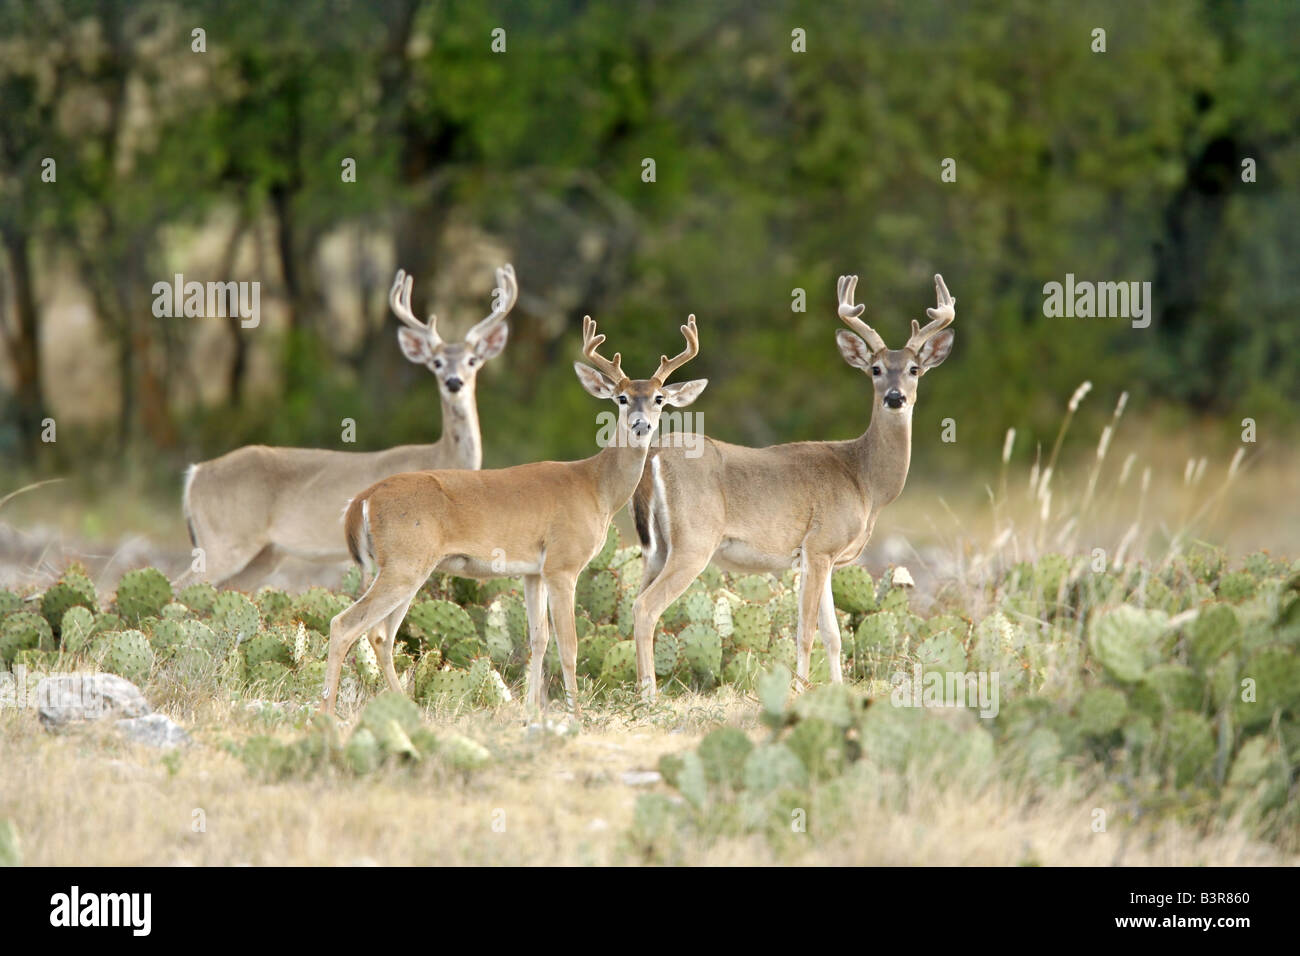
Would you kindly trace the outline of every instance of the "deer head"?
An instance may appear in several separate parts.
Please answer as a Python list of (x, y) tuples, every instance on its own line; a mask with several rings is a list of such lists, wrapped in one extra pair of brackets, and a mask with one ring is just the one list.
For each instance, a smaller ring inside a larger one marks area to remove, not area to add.
[(506, 344), (509, 331), (504, 319), (517, 301), (518, 289), (513, 267), (507, 264), (496, 271), (497, 285), (494, 292), (493, 311), (469, 330), (462, 342), (445, 342), (437, 332), (437, 316), (431, 314), (427, 322), (420, 322), (413, 314), (410, 303), (413, 279), (402, 270), (398, 271), (390, 295), (390, 305), (394, 313), (406, 326), (398, 330), (399, 344), (409, 361), (427, 366), (434, 374), (444, 396), (473, 395), (476, 376), (483, 363), (499, 354)]
[(589, 316), (584, 317), (584, 354), (591, 366), (575, 362), (575, 370), (584, 388), (594, 397), (616, 401), (619, 411), (619, 436), (626, 436), (632, 446), (640, 448), (648, 447), (665, 405), (684, 407), (694, 402), (707, 385), (707, 378), (669, 385), (665, 383), (671, 374), (698, 354), (699, 347), (695, 316), (691, 314), (681, 329), (687, 347), (672, 359), (662, 355), (658, 369), (652, 378), (632, 381), (621, 371), (621, 354), (616, 352), (611, 360), (600, 355), (598, 351), (606, 336), (597, 333), (595, 321)]
[(841, 276), (838, 283), (839, 317), (854, 331), (840, 330), (836, 336), (839, 349), (846, 362), (872, 376), (875, 397), (884, 409), (909, 412), (914, 405), (919, 378), (928, 370), (939, 365), (949, 356), (955, 332), (946, 327), (955, 320), (955, 300), (949, 293), (941, 276), (935, 274), (937, 307), (926, 309), (930, 321), (924, 328), (912, 319), (912, 334), (903, 349), (889, 350), (879, 335), (860, 318), (866, 306), (853, 304), (858, 276)]

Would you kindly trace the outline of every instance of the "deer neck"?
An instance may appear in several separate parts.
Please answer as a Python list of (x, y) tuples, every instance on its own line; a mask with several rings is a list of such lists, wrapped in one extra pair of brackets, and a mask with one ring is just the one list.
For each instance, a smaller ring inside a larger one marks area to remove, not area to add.
[(615, 441), (604, 448), (591, 460), (595, 465), (598, 497), (611, 517), (630, 500), (643, 474), (650, 445), (639, 447), (632, 444), (628, 433), (621, 423)]
[(442, 435), (437, 444), (444, 455), (446, 463), (437, 467), (479, 470), (482, 464), (482, 445), (475, 393), (472, 384), (450, 398), (440, 390), (442, 413)]
[(912, 410), (910, 406), (901, 413), (886, 409), (877, 403), (867, 430), (858, 440), (861, 474), (870, 499), (872, 511), (878, 511), (896, 498), (903, 490), (910, 464), (912, 425)]

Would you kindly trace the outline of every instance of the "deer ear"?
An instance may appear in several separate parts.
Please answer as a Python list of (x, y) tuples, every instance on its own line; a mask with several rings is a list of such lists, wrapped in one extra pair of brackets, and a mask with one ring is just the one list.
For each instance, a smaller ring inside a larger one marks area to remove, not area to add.
[(574, 362), (574, 368), (580, 381), (586, 391), (594, 397), (602, 399), (612, 399), (616, 392), (616, 386), (602, 373), (582, 363)]
[(399, 343), (403, 353), (408, 360), (416, 364), (427, 364), (433, 359), (433, 350), (427, 336), (415, 330), (407, 328), (398, 328)]
[(920, 365), (927, 370), (941, 364), (950, 354), (955, 334), (952, 329), (945, 329), (932, 336), (922, 347), (918, 360)]
[(487, 334), (482, 336), (475, 344), (474, 349), (475, 353), (482, 361), (486, 361), (499, 355), (506, 345), (508, 334), (508, 326), (502, 322), (494, 326)]
[(872, 355), (866, 343), (857, 335), (847, 330), (841, 329), (836, 334), (837, 345), (844, 360), (853, 367), (866, 371), (870, 368)]
[(686, 407), (693, 403), (703, 391), (708, 383), (708, 379), (698, 379), (680, 383), (667, 385), (663, 387), (666, 403), (678, 407)]

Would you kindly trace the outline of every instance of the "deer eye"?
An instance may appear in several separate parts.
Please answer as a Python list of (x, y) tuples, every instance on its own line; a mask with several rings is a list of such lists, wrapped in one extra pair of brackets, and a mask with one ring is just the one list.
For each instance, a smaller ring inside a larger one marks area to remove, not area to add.
[(919, 366), (913, 366), (910, 370), (911, 375), (918, 376), (920, 370)]
[(882, 374), (882, 370), (880, 366), (876, 365), (871, 368), (873, 376), (878, 377)]
[(475, 366), (478, 362), (478, 359), (475, 357), (470, 357), (467, 364), (471, 367)]
[(620, 405), (628, 405), (628, 399), (626, 395), (618, 395), (618, 401)]
[(655, 405), (662, 405), (664, 401), (664, 395), (657, 395), (655, 398)]
[(443, 368), (443, 361), (440, 359), (434, 359), (434, 368), (440, 370)]

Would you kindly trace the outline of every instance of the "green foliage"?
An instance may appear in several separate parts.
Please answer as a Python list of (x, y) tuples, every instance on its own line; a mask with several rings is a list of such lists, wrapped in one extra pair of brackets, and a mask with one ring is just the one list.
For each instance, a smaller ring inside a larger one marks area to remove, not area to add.
[(93, 584), (81, 566), (73, 565), (42, 595), (40, 607), (42, 614), (57, 635), (61, 635), (61, 622), (67, 610), (74, 606), (81, 606), (93, 613), (97, 610), (97, 595)]
[(165, 575), (153, 568), (143, 568), (126, 572), (117, 586), (116, 601), (118, 612), (127, 623), (137, 623), (145, 617), (156, 617), (165, 605), (171, 602), (173, 597), (171, 585)]

